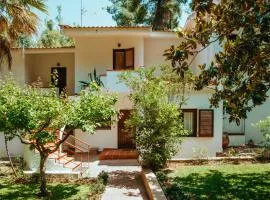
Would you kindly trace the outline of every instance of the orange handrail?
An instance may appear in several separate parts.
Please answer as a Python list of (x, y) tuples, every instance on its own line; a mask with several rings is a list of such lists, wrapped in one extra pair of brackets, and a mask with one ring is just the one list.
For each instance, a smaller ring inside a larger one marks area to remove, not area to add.
[(82, 143), (88, 146), (89, 147), (91, 146), (87, 143), (79, 139), (72, 135), (69, 135), (76, 140), (77, 140)]
[(70, 146), (75, 148), (76, 149), (77, 149), (82, 152), (86, 152), (85, 151), (75, 145), (73, 145), (70, 143), (68, 142), (63, 143), (66, 144)]

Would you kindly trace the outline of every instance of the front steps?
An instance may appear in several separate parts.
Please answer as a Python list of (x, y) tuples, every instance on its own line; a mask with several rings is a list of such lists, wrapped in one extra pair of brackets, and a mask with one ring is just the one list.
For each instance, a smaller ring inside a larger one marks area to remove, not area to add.
[(105, 149), (100, 153), (99, 158), (99, 160), (115, 160), (132, 159), (138, 159), (139, 155), (137, 151), (138, 150), (132, 149)]

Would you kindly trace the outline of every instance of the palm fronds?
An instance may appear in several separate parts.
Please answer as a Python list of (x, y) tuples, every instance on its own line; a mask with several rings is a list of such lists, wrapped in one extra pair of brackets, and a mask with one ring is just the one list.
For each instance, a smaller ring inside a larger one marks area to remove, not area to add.
[(21, 35), (31, 35), (37, 32), (37, 27), (39, 19), (37, 15), (35, 14), (35, 10), (46, 12), (46, 6), (43, 0), (13, 0), (15, 1), (7, 0), (0, 0), (0, 40), (1, 46), (0, 61), (7, 59), (9, 66), (10, 70), (12, 61), (11, 54), (11, 48), (16, 42)]

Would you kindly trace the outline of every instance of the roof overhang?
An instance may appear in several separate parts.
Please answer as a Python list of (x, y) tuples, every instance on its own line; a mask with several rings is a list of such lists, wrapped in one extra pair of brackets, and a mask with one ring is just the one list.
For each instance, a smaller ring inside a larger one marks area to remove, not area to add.
[(75, 47), (73, 46), (69, 47), (63, 47), (47, 48), (12, 48), (13, 51), (23, 51), (24, 54), (47, 54), (64, 53), (74, 53), (75, 51)]
[(74, 27), (66, 25), (60, 25), (61, 29), (63, 30), (65, 35), (72, 37), (94, 37), (115, 36), (137, 36), (150, 37), (154, 37), (175, 38), (176, 34), (172, 31), (153, 31), (151, 26), (113, 26), (93, 27)]

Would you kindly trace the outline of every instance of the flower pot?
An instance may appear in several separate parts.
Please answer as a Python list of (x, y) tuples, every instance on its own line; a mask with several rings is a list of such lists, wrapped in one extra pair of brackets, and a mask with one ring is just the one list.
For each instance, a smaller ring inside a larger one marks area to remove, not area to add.
[(229, 141), (229, 137), (228, 134), (223, 134), (222, 141), (222, 145), (223, 149), (224, 149), (228, 148), (230, 140)]

